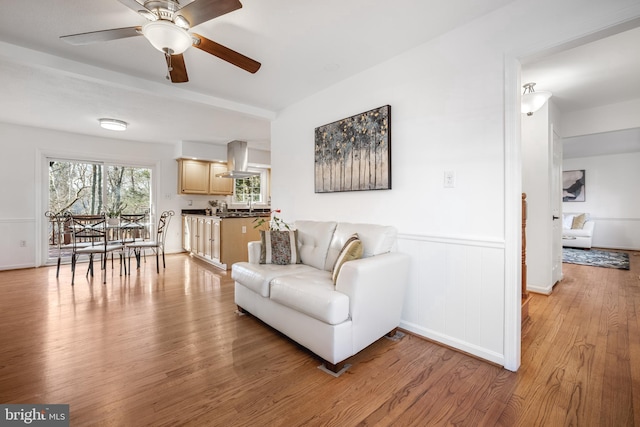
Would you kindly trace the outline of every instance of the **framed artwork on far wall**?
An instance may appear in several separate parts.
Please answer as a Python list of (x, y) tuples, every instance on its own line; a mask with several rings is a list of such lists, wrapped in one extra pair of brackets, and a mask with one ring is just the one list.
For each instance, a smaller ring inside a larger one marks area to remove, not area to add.
[(571, 170), (569, 171), (563, 171), (563, 202), (585, 202), (585, 170)]

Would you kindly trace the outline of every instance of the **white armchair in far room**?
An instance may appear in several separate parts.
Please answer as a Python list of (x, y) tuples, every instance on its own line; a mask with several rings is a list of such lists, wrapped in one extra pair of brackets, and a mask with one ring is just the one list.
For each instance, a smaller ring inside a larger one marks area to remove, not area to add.
[(568, 247), (590, 249), (592, 246), (592, 241), (595, 223), (590, 217), (589, 213), (563, 213), (563, 219), (562, 242), (563, 247)]

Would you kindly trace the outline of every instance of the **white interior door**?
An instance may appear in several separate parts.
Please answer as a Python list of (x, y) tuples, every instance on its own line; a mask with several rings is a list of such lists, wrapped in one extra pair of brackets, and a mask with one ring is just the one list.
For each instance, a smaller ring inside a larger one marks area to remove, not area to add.
[(551, 253), (552, 258), (551, 262), (552, 268), (552, 283), (555, 284), (562, 279), (562, 161), (563, 155), (561, 138), (555, 130), (552, 123), (550, 127), (551, 152), (551, 163), (550, 198), (551, 196), (550, 204), (552, 212), (552, 238), (551, 242), (552, 246)]

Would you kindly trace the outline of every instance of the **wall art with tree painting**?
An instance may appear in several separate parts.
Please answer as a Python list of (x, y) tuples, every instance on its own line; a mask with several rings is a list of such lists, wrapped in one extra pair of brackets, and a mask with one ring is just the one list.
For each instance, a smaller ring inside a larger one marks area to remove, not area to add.
[(585, 202), (585, 170), (572, 170), (570, 171), (563, 171), (563, 202)]
[(391, 107), (387, 105), (315, 128), (315, 192), (320, 193), (391, 189)]

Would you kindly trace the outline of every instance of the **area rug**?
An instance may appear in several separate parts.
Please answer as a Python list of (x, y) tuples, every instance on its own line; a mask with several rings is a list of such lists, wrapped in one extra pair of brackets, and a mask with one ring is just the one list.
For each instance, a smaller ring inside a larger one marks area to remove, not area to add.
[(589, 250), (570, 248), (563, 248), (563, 263), (568, 263), (600, 267), (630, 270), (629, 255), (623, 252), (613, 252), (594, 249)]

